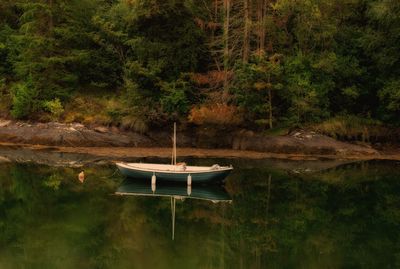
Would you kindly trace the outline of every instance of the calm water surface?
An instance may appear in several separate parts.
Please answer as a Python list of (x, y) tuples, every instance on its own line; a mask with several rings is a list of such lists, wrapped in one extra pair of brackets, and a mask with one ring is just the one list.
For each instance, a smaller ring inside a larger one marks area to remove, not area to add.
[[(112, 165), (85, 167), (86, 179), (82, 185), (77, 179), (80, 169), (30, 164), (0, 163), (0, 268), (346, 268), (400, 268), (400, 162), (364, 162), (306, 173), (297, 169), (282, 170), (266, 161), (199, 160), (193, 159), (190, 164), (231, 163), (236, 167), (223, 188), (217, 186), (206, 188), (194, 185), (190, 191), (193, 195), (198, 191), (206, 195), (213, 195), (232, 202), (189, 199), (177, 199), (175, 206), (175, 237), (172, 241), (172, 228), (171, 199), (168, 195), (164, 197), (114, 195), (119, 190), (138, 194), (151, 191), (151, 186), (124, 181)], [(187, 191), (186, 187), (157, 186), (156, 192), (181, 191), (183, 196)]]

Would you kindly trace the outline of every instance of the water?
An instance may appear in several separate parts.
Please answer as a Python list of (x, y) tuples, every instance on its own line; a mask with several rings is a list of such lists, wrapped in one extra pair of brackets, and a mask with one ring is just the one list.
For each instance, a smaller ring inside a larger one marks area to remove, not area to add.
[(297, 163), (275, 163), (270, 161), (194, 160), (190, 163), (204, 164), (221, 163), (233, 163), (235, 169), (226, 182), (225, 190), (216, 187), (218, 195), (228, 195), (220, 202), (194, 199), (176, 200), (174, 241), (172, 238), (171, 197), (123, 196), (113, 194), (128, 183), (115, 172), (115, 166), (107, 165), (85, 167), (86, 179), (82, 185), (77, 179), (79, 168), (52, 167), (44, 165), (7, 163), (0, 163), (0, 268), (344, 268), (400, 268), (400, 164), (396, 162), (364, 162), (325, 169), (327, 164), (307, 164), (311, 169)]

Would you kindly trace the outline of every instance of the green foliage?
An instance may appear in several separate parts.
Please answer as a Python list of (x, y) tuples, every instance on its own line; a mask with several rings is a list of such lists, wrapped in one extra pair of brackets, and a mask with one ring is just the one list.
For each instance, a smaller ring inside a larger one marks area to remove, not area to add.
[(386, 107), (389, 111), (396, 112), (400, 112), (400, 80), (394, 80), (386, 83), (382, 90), (379, 92), (379, 96), (386, 106)]
[(47, 178), (43, 183), (43, 185), (49, 188), (54, 190), (55, 191), (59, 190), (59, 188), (61, 184), (63, 177), (57, 174), (53, 174)]
[[(14, 69), (18, 78), (24, 81), (29, 77), (32, 84), (38, 93), (36, 97), (40, 100), (52, 99), (56, 97), (66, 97), (71, 87), (77, 80), (77, 76), (68, 70), (67, 65), (71, 65), (75, 59), (75, 53), (71, 49), (65, 50), (62, 46), (57, 32), (58, 22), (54, 13), (55, 7), (40, 3), (38, 0), (30, 3), (24, 3), (22, 6), (24, 12), (21, 17), (21, 23), (19, 31), (15, 36), (16, 45), (18, 46), (18, 55), (14, 64)], [(58, 19), (62, 19), (61, 15)]]
[[(400, 28), (400, 3), (396, 0), (339, 0), (335, 1), (305, 0), (294, 1), (288, 0), (267, 1), (265, 20), (260, 22), (256, 12), (258, 1), (252, 1), (250, 23), (246, 24), (243, 2), (231, 0), (231, 15), (228, 32), (223, 29), (227, 17), (222, 6), (215, 9), (214, 1), (158, 0), (118, 1), (94, 0), (50, 1), (2, 0), (0, 4), (0, 78), (3, 82), (2, 93), (2, 110), (10, 108), (8, 100), (12, 94), (12, 116), (19, 118), (36, 118), (45, 112), (53, 113), (53, 121), (63, 113), (52, 111), (57, 100), (65, 106), (65, 120), (132, 126), (142, 130), (151, 123), (162, 124), (172, 120), (186, 120), (196, 108), (209, 108), (218, 104), (242, 112), (243, 127), (257, 128), (269, 125), (298, 125), (320, 122), (339, 115), (368, 116), (388, 124), (399, 124)], [(92, 102), (84, 100), (97, 112), (67, 111), (76, 105), (74, 98), (81, 93), (97, 97)], [(101, 99), (100, 96), (114, 100), (114, 106)], [(195, 82), (187, 78), (188, 72), (199, 79)], [(265, 32), (264, 44), (260, 41), (262, 28)], [(104, 113), (98, 113), (100, 104), (105, 105)], [(248, 42), (244, 41), (246, 25)], [(242, 57), (247, 48), (249, 57)], [(230, 64), (224, 65), (222, 58)]]
[(370, 82), (375, 87), (370, 92), (377, 93), (381, 102), (377, 104), (375, 101), (374, 105), (378, 108), (380, 118), (386, 121), (399, 124), (399, 118), (398, 113), (399, 87), (398, 78), (400, 74), (400, 52), (399, 48), (400, 30), (400, 2), (393, 0), (386, 0), (384, 1), (372, 1), (368, 3), (366, 15), (368, 20), (368, 24), (363, 35), (360, 39), (360, 43), (365, 52), (372, 64), (370, 64), (371, 74)]
[(384, 111), (385, 111), (384, 116), (385, 119), (389, 119), (393, 121), (397, 121), (400, 114), (400, 80), (396, 79), (395, 79), (384, 83), (384, 84), (383, 88), (378, 92), (378, 95), (382, 103)]
[(127, 62), (124, 72), (124, 92), (123, 96), (125, 105), (128, 109), (128, 114), (151, 121), (157, 118), (158, 110), (158, 100), (160, 93), (159, 84), (160, 80), (157, 69), (151, 69), (143, 67), (138, 61), (133, 61), (128, 63)]
[(189, 107), (185, 95), (186, 87), (180, 79), (182, 73), (196, 70), (204, 49), (203, 38), (203, 32), (198, 28), (193, 20), (191, 12), (183, 1), (139, 1), (135, 2), (118, 2), (107, 11), (101, 11), (92, 18), (99, 30), (94, 35), (94, 40), (106, 51), (117, 58), (123, 67), (122, 76), (122, 86), (124, 90), (123, 98), (129, 115), (149, 122), (153, 120), (161, 120), (186, 113)]
[(177, 81), (169, 82), (171, 83), (165, 82), (161, 83), (162, 96), (160, 100), (161, 105), (163, 109), (163, 111), (170, 115), (175, 117), (184, 115), (188, 112), (189, 108), (188, 92), (190, 91), (190, 87), (189, 82), (182, 79), (178, 79)]
[(398, 1), (394, 0), (387, 0), (383, 1), (372, 1), (368, 3), (368, 8), (366, 15), (368, 18), (368, 26), (365, 34), (361, 39), (362, 45), (367, 53), (376, 64), (376, 67), (382, 72), (387, 74), (389, 73), (398, 72), (398, 66), (400, 59), (400, 52), (398, 48), (398, 41), (400, 37), (400, 5)]
[(45, 101), (43, 105), (45, 110), (46, 110), (51, 113), (52, 119), (54, 120), (58, 120), (63, 113), (64, 111), (63, 105), (62, 105), (60, 100), (57, 98), (54, 99), (50, 101)]
[(37, 90), (29, 83), (19, 83), (14, 86), (12, 90), (12, 95), (13, 99), (12, 102), (13, 104), (11, 114), (15, 118), (19, 119), (28, 117), (31, 113), (37, 111), (39, 106), (36, 100), (37, 94)]
[[(19, 80), (23, 85), (28, 83), (36, 90), (32, 102), (43, 103), (58, 98), (62, 100), (67, 100), (71, 93), (78, 88), (88, 85), (92, 87), (112, 86), (116, 83), (110, 83), (110, 78), (119, 81), (111, 76), (114, 71), (110, 72), (110, 63), (106, 62), (107, 54), (103, 57), (99, 55), (90, 33), (94, 29), (89, 18), (95, 13), (95, 8), (100, 1), (90, 0), (82, 1), (57, 1), (44, 3), (40, 1), (20, 1), (19, 6), (21, 10), (19, 29), (9, 37), (12, 42), (12, 52), (10, 56), (15, 74), (14, 79)], [(39, 111), (48, 109), (46, 105), (38, 107)], [(103, 75), (101, 79), (95, 74)], [(13, 113), (13, 115), (21, 115), (21, 113)]]
[(298, 123), (317, 121), (328, 116), (327, 104), (328, 100), (327, 93), (332, 86), (332, 82), (328, 79), (319, 79), (325, 75), (326, 75), (324, 68), (328, 66), (328, 73), (331, 68), (326, 62), (319, 61), (315, 62), (311, 56), (307, 56), (299, 52), (298, 54), (285, 60), (285, 81), (286, 79), (285, 96), (286, 100), (291, 106), (288, 108), (289, 116), (293, 122)]
[(69, 102), (65, 103), (64, 113), (62, 119), (66, 122), (77, 122), (88, 125), (103, 125), (108, 126), (113, 124), (116, 125), (120, 124), (122, 118), (125, 114), (124, 107), (121, 101), (116, 97), (111, 96), (113, 95), (102, 93), (103, 94), (93, 93), (76, 93), (71, 98)]
[(252, 58), (249, 63), (237, 62), (235, 69), (235, 77), (233, 83), (232, 91), (234, 95), (235, 101), (238, 106), (246, 111), (245, 115), (249, 121), (255, 120), (256, 125), (265, 125), (265, 119), (269, 110), (268, 103), (269, 99), (268, 92), (271, 91), (276, 98), (280, 98), (282, 87), (282, 76), (283, 70), (281, 62), (281, 55), (275, 54), (268, 57), (265, 56)]

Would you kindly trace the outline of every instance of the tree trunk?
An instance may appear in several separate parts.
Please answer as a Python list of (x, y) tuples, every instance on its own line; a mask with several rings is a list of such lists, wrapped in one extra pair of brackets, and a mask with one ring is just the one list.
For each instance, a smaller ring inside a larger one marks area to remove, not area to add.
[(228, 82), (229, 60), (229, 34), (230, 20), (230, 16), (231, 0), (224, 0), (224, 21), (223, 36), (224, 48), (223, 59), (224, 75), (223, 96), (223, 102), (226, 103), (227, 101), (229, 87)]
[(48, 30), (49, 35), (52, 35), (53, 25), (54, 27), (53, 16), (53, 0), (49, 0), (48, 2), (50, 13), (49, 13)]
[(262, 5), (262, 18), (261, 23), (260, 42), (260, 55), (264, 55), (265, 53), (265, 47), (266, 29), (266, 20), (267, 4), (268, 0), (263, 0)]
[[(213, 23), (217, 24), (218, 20), (218, 14), (219, 10), (218, 9), (219, 0), (214, 0), (213, 4), (213, 8), (214, 12), (211, 16), (213, 21)], [(216, 40), (216, 26), (212, 26), (211, 41), (211, 42), (213, 45)], [(212, 57), (214, 61), (218, 71), (221, 71), (221, 65), (218, 58), (213, 55)]]
[(250, 14), (251, 8), (251, 0), (244, 0), (244, 26), (243, 45), (243, 53), (242, 58), (244, 63), (246, 63), (248, 62), (250, 46), (250, 32), (251, 18)]
[[(213, 5), (214, 12), (215, 13), (211, 14), (212, 21), (213, 23), (217, 23), (218, 21), (218, 0), (214, 0)], [(212, 26), (211, 31), (211, 39), (213, 43), (215, 39), (215, 30), (216, 30), (214, 26)]]
[[(268, 94), (269, 98), (268, 98), (269, 114), (269, 128), (272, 129), (273, 127), (272, 119), (273, 115), (272, 110), (272, 91), (271, 87), (269, 87), (268, 90)], [(268, 84), (270, 85), (270, 75), (268, 75)]]
[(258, 0), (257, 3), (257, 33), (258, 37), (257, 44), (257, 54), (258, 56), (262, 56), (265, 52), (265, 40), (266, 34), (265, 23), (267, 7), (267, 0)]

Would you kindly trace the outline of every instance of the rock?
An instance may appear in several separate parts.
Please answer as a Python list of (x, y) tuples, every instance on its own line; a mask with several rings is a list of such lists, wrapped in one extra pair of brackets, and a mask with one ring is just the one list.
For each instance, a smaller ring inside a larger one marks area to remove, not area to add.
[(16, 123), (12, 123), (3, 128), (0, 128), (0, 142), (5, 142), (29, 144), (47, 145), (52, 146), (71, 146), (75, 147), (80, 146), (97, 146), (101, 147), (114, 146), (131, 146), (146, 147), (155, 146), (153, 142), (146, 136), (130, 132), (126, 132), (119, 134), (113, 133), (104, 127), (98, 127), (95, 129), (90, 129), (80, 124), (44, 123), (33, 124), (29, 125), (22, 122), (18, 122)]
[(69, 131), (72, 132), (79, 132), (75, 129), (76, 128), (70, 127), (66, 129)]
[(98, 126), (100, 127), (96, 127), (95, 126), (94, 131), (101, 133), (108, 133), (109, 131), (109, 129), (103, 126)]
[(72, 123), (71, 126), (72, 127), (76, 129), (82, 129), (86, 127), (82, 124), (78, 123)]
[(0, 127), (4, 127), (8, 126), (11, 122), (11, 120), (0, 120)]
[(0, 156), (0, 163), (11, 162), (11, 160), (10, 159), (6, 157)]
[[(216, 148), (220, 148), (274, 153), (343, 156), (361, 156), (365, 155), (372, 156), (379, 153), (368, 145), (357, 145), (338, 141), (326, 136), (301, 130), (297, 130), (289, 135), (275, 136), (269, 136), (246, 130), (234, 131), (218, 129), (197, 127), (178, 132), (178, 147)], [(4, 125), (0, 130), (0, 142), (6, 142), (26, 144), (34, 144), (52, 146), (87, 147), (126, 147), (130, 146), (141, 147), (171, 147), (171, 130), (167, 128), (156, 130), (143, 134), (133, 132), (114, 130), (101, 126), (91, 129), (77, 123), (69, 124), (56, 123), (40, 124), (26, 124), (22, 122), (8, 122), (0, 121)]]
[(120, 133), (120, 132), (119, 128), (118, 128), (114, 126), (112, 126), (110, 130), (112, 131), (110, 132), (116, 133)]
[(377, 151), (369, 147), (351, 144), (338, 141), (332, 138), (320, 135), (315, 135), (305, 132), (297, 132), (291, 135), (269, 137), (261, 134), (248, 135), (242, 131), (234, 136), (232, 144), (232, 149), (245, 150), (264, 152), (292, 154), (326, 155), (338, 155), (342, 156), (355, 155), (378, 155)]

